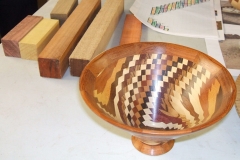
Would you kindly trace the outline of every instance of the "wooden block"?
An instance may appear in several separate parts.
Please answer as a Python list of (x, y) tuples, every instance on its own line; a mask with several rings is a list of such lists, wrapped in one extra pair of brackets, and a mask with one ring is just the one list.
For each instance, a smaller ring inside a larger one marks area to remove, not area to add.
[(58, 20), (48, 19), (42, 19), (24, 38), (19, 42), (19, 46), (20, 50), (21, 58), (26, 59), (33, 60), (37, 60), (38, 56), (43, 49), (59, 29), (59, 22)]
[(131, 14), (127, 14), (125, 20), (123, 29), (121, 38), (120, 43), (120, 45), (125, 44), (137, 42), (140, 42), (141, 38), (142, 24), (135, 16)]
[(20, 58), (21, 56), (20, 57), (19, 41), (36, 25), (43, 19), (43, 17), (37, 16), (31, 16), (29, 15), (26, 17), (11, 30), (1, 39), (3, 48), (5, 55), (5, 56), (16, 57)]
[(74, 50), (72, 54), (69, 59), (70, 63), (70, 67), (71, 75), (76, 76), (80, 76), (82, 71), (88, 62), (94, 57), (103, 51), (104, 51), (116, 27), (118, 23), (124, 8), (124, 0), (106, 0), (106, 1), (104, 5), (97, 16), (96, 17), (83, 37)]
[(69, 61), (68, 60), (70, 55), (80, 39), (85, 32), (95, 16), (101, 8), (101, 0), (82, 0), (81, 2), (67, 19), (65, 22), (40, 54), (38, 60), (40, 75), (44, 77), (55, 78), (62, 78), (69, 65)]
[(60, 21), (60, 25), (62, 25), (73, 11), (77, 6), (78, 4), (78, 0), (59, 0), (53, 9), (50, 14), (50, 17), (53, 19), (58, 19)]

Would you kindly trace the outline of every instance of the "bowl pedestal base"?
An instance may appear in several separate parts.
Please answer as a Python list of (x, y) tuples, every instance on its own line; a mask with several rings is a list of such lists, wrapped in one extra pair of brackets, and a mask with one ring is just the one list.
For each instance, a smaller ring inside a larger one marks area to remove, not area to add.
[(145, 154), (154, 156), (159, 155), (166, 153), (171, 150), (174, 144), (175, 140), (171, 140), (157, 144), (148, 144), (143, 142), (138, 138), (134, 136), (132, 136), (132, 143), (135, 148), (139, 151)]

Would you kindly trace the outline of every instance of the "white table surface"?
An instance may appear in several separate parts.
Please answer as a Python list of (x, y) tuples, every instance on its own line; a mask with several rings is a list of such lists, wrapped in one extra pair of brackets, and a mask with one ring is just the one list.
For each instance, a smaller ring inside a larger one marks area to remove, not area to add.
[[(209, 128), (185, 137), (177, 139), (173, 148), (170, 152), (160, 156), (148, 156), (141, 153), (136, 150), (131, 143), (131, 135), (124, 131), (109, 124), (98, 117), (88, 108), (81, 97), (78, 87), (79, 81), (79, 77), (72, 77), (68, 69), (66, 73), (62, 79), (53, 79), (40, 77), (38, 67), (37, 61), (33, 61), (10, 57), (5, 56), (0, 44), (0, 160), (85, 160), (92, 159), (96, 160), (103, 159), (112, 159), (116, 160), (129, 159), (149, 159), (174, 160), (178, 159), (185, 160), (199, 159), (208, 160), (235, 160), (240, 159), (240, 120), (234, 106), (226, 117), (219, 123)], [(125, 16), (134, 0), (125, 0), (125, 11), (108, 46), (110, 48), (118, 45)], [(50, 0), (39, 10), (34, 14), (50, 18), (49, 14), (58, 0)], [(143, 35), (142, 40), (155, 41), (161, 41), (161, 35), (143, 26)], [(180, 43), (193, 43), (188, 41)]]

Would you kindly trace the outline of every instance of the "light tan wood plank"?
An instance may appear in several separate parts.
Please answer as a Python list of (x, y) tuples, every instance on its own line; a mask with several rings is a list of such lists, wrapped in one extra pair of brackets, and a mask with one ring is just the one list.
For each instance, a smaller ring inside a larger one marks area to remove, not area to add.
[(20, 40), (29, 32), (30, 32), (32, 28), (38, 24), (43, 18), (43, 17), (38, 16), (34, 16), (28, 15), (19, 23), (11, 30), (1, 39), (4, 52), (6, 56), (15, 57), (21, 58), (20, 52), (19, 45)]
[(19, 42), (19, 46), (20, 50), (21, 58), (26, 59), (33, 60), (37, 60), (38, 56), (43, 49), (51, 39), (58, 30), (59, 28), (59, 22), (58, 20), (48, 19), (43, 19)]
[(67, 19), (44, 49), (40, 54), (38, 60), (40, 75), (44, 77), (55, 78), (62, 78), (69, 65), (69, 61), (68, 60), (70, 55), (80, 39), (85, 32), (97, 13), (101, 7), (101, 0), (82, 0), (81, 2)]
[(53, 9), (50, 14), (50, 17), (53, 19), (58, 19), (60, 23), (60, 25), (62, 25), (70, 15), (77, 6), (78, 4), (78, 0), (59, 0)]
[(120, 43), (120, 45), (125, 44), (137, 42), (140, 42), (141, 36), (142, 27), (142, 23), (133, 15), (131, 14), (127, 14), (125, 20), (123, 29), (121, 38)]
[(118, 23), (124, 8), (124, 0), (106, 0), (106, 1), (101, 10), (94, 20), (85, 34), (74, 50), (72, 54), (69, 59), (70, 63), (70, 65), (71, 75), (76, 76), (80, 76), (82, 71), (88, 62), (94, 57), (103, 51), (104, 51), (116, 27)]

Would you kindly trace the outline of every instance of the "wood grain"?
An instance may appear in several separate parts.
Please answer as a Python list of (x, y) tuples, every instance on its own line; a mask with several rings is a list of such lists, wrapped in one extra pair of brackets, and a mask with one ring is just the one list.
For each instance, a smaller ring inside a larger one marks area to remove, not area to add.
[(83, 71), (79, 82), (79, 86), (83, 99), (91, 110), (106, 121), (114, 125), (132, 133), (132, 141), (134, 146), (141, 152), (151, 155), (155, 155), (165, 153), (170, 150), (174, 143), (173, 139), (207, 128), (218, 122), (229, 113), (235, 102), (237, 89), (232, 76), (226, 68), (220, 63), (211, 57), (199, 51), (186, 47), (170, 43), (150, 42), (139, 42), (126, 44), (107, 50), (90, 61)]
[[(133, 15), (131, 14), (127, 14), (125, 20), (121, 38), (120, 45), (137, 42), (140, 42), (141, 37), (141, 33), (142, 25), (140, 21)], [(105, 70), (109, 70), (107, 72), (103, 72), (98, 78), (99, 78), (99, 81), (96, 82), (96, 85), (102, 87), (101, 89), (99, 88), (101, 90), (101, 94), (95, 93), (94, 92), (95, 96), (96, 96), (100, 98), (102, 103), (106, 105), (111, 94), (111, 84), (114, 82), (115, 78), (114, 74), (107, 74), (110, 73), (115, 73), (120, 72), (121, 67), (119, 66), (121, 65), (125, 62), (123, 61), (119, 61), (119, 63), (115, 66), (117, 67), (109, 67)]]
[(140, 42), (141, 38), (142, 27), (142, 23), (133, 15), (131, 14), (127, 14), (125, 20), (123, 29), (121, 38), (120, 43), (120, 45), (129, 43)]
[(21, 58), (26, 59), (33, 60), (37, 60), (40, 53), (51, 39), (59, 29), (59, 22), (58, 20), (50, 19), (42, 19), (24, 38), (19, 42), (19, 46), (20, 50)]
[(147, 144), (142, 142), (141, 139), (138, 138), (134, 136), (131, 137), (131, 138), (133, 146), (139, 151), (145, 154), (153, 156), (160, 155), (164, 154), (171, 150), (174, 145), (175, 141), (176, 140), (172, 140), (164, 142), (151, 145)]
[(60, 23), (60, 25), (62, 25), (73, 11), (76, 7), (78, 4), (78, 0), (59, 0), (53, 9), (50, 14), (50, 17), (53, 19), (58, 19)]
[(19, 45), (20, 40), (29, 32), (30, 32), (32, 28), (38, 24), (43, 18), (43, 17), (38, 16), (34, 16), (28, 15), (19, 23), (11, 30), (1, 39), (4, 52), (6, 56), (15, 57), (21, 58), (20, 52)]
[(57, 78), (62, 78), (69, 65), (69, 61), (68, 60), (70, 55), (80, 39), (83, 35), (94, 18), (100, 9), (101, 7), (101, 0), (82, 0), (81, 2), (67, 19), (44, 49), (40, 54), (38, 60), (40, 74), (42, 77)]
[(237, 93), (236, 102), (235, 103), (237, 112), (240, 118), (240, 75), (239, 75), (236, 81)]
[(124, 8), (124, 0), (106, 0), (105, 4), (104, 5), (101, 10), (92, 23), (87, 31), (74, 50), (72, 54), (69, 59), (70, 63), (70, 67), (71, 75), (76, 76), (80, 76), (82, 71), (88, 62), (94, 57), (103, 51), (104, 51), (116, 27), (118, 23)]

